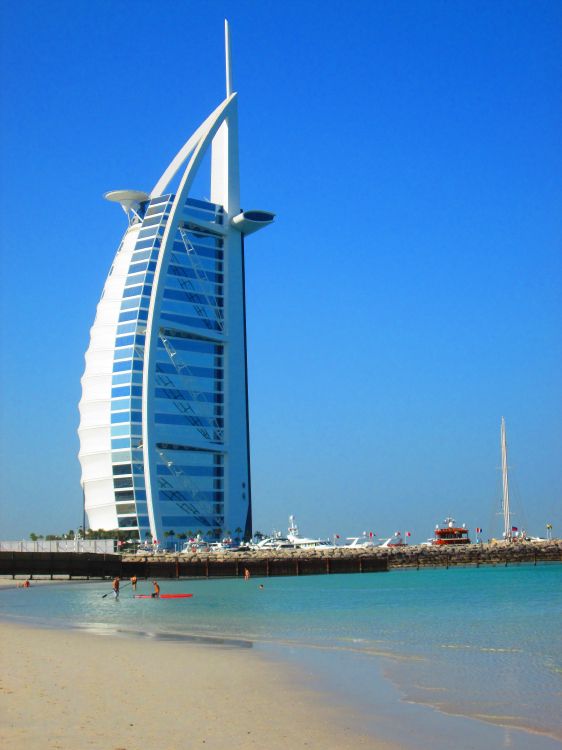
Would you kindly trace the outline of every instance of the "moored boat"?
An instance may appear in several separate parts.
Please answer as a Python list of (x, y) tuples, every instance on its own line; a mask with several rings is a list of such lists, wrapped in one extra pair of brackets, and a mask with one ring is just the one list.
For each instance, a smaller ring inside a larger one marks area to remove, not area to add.
[(444, 545), (456, 545), (471, 544), (468, 534), (468, 530), (465, 524), (461, 526), (456, 526), (453, 518), (447, 517), (441, 526), (436, 525), (434, 532), (434, 537), (430, 544), (439, 546)]
[(297, 548), (302, 549), (320, 548), (325, 549), (335, 547), (328, 540), (324, 539), (301, 537), (299, 534), (299, 530), (294, 515), (289, 515), (289, 525), (287, 537), (288, 541)]

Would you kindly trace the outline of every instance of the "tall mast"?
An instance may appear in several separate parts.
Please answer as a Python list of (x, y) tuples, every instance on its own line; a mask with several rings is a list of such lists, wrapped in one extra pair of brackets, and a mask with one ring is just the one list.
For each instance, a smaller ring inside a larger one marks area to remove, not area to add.
[(226, 97), (228, 98), (232, 93), (232, 75), (231, 54), (230, 33), (228, 21), (225, 18), (225, 53), (226, 75)]
[(509, 492), (508, 475), (507, 448), (505, 422), (504, 416), (502, 417), (501, 424), (501, 442), (502, 464), (502, 485), (503, 489), (502, 508), (504, 520), (504, 539), (509, 540), (512, 538), (512, 529), (510, 517)]

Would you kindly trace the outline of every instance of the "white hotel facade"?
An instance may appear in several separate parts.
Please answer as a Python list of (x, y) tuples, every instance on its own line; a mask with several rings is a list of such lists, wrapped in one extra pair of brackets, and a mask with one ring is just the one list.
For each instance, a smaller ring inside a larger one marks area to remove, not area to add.
[[(86, 511), (91, 529), (122, 529), (132, 538), (165, 540), (165, 532), (196, 534), (218, 539), (228, 532), (237, 537), (249, 537), (252, 531), (244, 277), (244, 237), (272, 222), (275, 215), (265, 211), (240, 211), (236, 92), (232, 91), (229, 33), (225, 24), (226, 58), (226, 98), (189, 138), (150, 193), (123, 189), (106, 194), (107, 199), (121, 203), (129, 221), (108, 275), (98, 307), (86, 356), (80, 405), (79, 452)], [(211, 149), (210, 201), (192, 197), (191, 188), (204, 156)]]

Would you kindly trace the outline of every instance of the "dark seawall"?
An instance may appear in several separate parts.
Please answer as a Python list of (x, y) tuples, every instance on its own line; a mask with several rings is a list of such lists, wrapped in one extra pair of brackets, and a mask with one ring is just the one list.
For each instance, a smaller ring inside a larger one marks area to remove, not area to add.
[(210, 578), (243, 576), (246, 569), (255, 577), (382, 572), (392, 569), (441, 567), (528, 564), (551, 562), (562, 562), (562, 539), (549, 542), (535, 542), (432, 547), (410, 545), (395, 548), (312, 550), (293, 550), (213, 553), (171, 554), (153, 556), (77, 553), (0, 552), (0, 576), (92, 579), (119, 576), (127, 579), (135, 574), (139, 578)]

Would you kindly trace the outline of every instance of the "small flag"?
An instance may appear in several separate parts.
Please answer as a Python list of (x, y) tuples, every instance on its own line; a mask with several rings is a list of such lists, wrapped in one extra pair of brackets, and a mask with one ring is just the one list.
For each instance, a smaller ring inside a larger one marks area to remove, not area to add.
[(512, 526), (512, 529), (510, 530), (514, 531), (518, 531), (518, 527)]
[(408, 530), (406, 533), (406, 537), (410, 537), (411, 535), (411, 534)]
[(480, 533), (482, 532), (482, 528), (478, 527), (476, 529), (476, 533)]
[(339, 539), (340, 537), (339, 533), (338, 535), (337, 533), (335, 536), (336, 539)]

